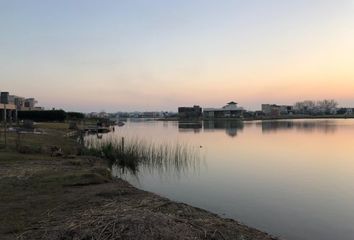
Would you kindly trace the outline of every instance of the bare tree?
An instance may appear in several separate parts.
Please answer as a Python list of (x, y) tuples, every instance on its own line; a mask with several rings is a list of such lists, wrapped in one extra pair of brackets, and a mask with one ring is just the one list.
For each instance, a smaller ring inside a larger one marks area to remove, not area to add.
[(326, 114), (333, 114), (336, 109), (338, 105), (338, 104), (335, 100), (331, 99), (332, 100), (324, 99), (326, 100), (318, 101), (318, 104), (317, 102), (318, 107), (321, 111), (322, 112)]
[(310, 113), (315, 110), (316, 105), (315, 101), (307, 100), (305, 101), (295, 103), (294, 108), (298, 113), (305, 114)]
[(304, 114), (335, 114), (338, 104), (335, 100), (331, 100), (325, 99), (325, 100), (314, 102), (316, 101), (308, 100), (304, 101), (295, 103), (294, 108), (294, 109), (297, 113)]

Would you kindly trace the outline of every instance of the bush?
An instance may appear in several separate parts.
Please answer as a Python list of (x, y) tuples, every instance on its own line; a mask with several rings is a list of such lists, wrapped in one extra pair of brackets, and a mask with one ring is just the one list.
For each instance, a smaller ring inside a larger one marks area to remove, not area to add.
[(18, 118), (21, 120), (30, 120), (38, 122), (55, 121), (63, 122), (66, 118), (66, 112), (62, 110), (45, 110), (41, 111), (19, 111), (18, 114)]
[(67, 112), (67, 119), (84, 119), (85, 117), (86, 116), (82, 113), (78, 112)]

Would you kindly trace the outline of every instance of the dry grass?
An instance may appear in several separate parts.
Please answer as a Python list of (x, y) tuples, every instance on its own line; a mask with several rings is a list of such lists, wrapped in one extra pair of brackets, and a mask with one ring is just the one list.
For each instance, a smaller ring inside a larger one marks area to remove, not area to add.
[[(40, 123), (35, 125), (35, 129), (43, 134), (27, 133), (23, 133), (19, 134), (15, 132), (7, 132), (7, 149), (11, 151), (18, 151), (24, 153), (37, 154), (42, 153), (46, 154), (50, 154), (50, 149), (53, 145), (61, 148), (66, 155), (76, 154), (80, 147), (76, 140), (77, 139), (66, 137), (66, 133), (70, 131), (67, 123)], [(0, 143), (0, 149), (5, 147), (4, 146), (3, 134), (1, 134)]]

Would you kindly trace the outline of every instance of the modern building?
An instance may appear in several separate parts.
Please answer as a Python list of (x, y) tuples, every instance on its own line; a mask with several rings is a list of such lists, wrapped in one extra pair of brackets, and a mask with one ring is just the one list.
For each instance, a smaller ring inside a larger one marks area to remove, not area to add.
[(9, 101), (11, 100), (9, 93), (10, 92), (1, 92), (0, 95), (0, 115), (1, 121), (6, 121), (10, 122), (18, 120), (17, 119), (17, 110), (16, 106), (13, 102)]
[(232, 101), (232, 102), (227, 103), (227, 105), (226, 105), (221, 108), (204, 108), (203, 113), (204, 118), (242, 118), (245, 110), (241, 107), (236, 106), (238, 105), (237, 103)]
[(285, 105), (267, 104), (261, 104), (262, 112), (263, 112), (265, 116), (276, 116), (293, 114), (293, 107), (291, 106)]
[[(19, 111), (38, 110), (42, 110), (44, 109), (40, 107), (36, 107), (37, 101), (33, 98), (27, 98), (21, 97), (14, 95), (10, 95), (9, 92), (1, 92), (0, 110), (1, 120), (5, 120), (10, 122), (12, 121), (16, 121), (17, 119), (17, 112)], [(6, 113), (5, 111), (6, 108)]]
[(24, 105), (24, 109), (22, 110), (35, 110), (35, 106), (37, 103), (37, 101), (33, 98), (27, 98), (26, 100), (25, 98)]
[(192, 106), (194, 107), (179, 107), (178, 110), (178, 116), (181, 118), (198, 118), (202, 116), (202, 108), (200, 106), (196, 105)]

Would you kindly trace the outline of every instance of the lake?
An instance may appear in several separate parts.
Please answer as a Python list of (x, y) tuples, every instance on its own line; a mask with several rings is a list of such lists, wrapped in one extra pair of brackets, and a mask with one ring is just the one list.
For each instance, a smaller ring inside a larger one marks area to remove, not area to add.
[(141, 167), (135, 175), (128, 172), (114, 171), (117, 176), (125, 179), (138, 188), (153, 192), (171, 199), (209, 210), (222, 216), (235, 219), (245, 224), (289, 240), (302, 239), (312, 239), (331, 240), (335, 239), (350, 240), (354, 239), (354, 120), (344, 119), (340, 120), (310, 120), (234, 122), (230, 121), (209, 121), (192, 123), (153, 121), (128, 121), (126, 125), (105, 136), (110, 137), (142, 138), (153, 142), (178, 142), (188, 144), (199, 149), (200, 159), (189, 168), (177, 171), (154, 171), (146, 167)]

